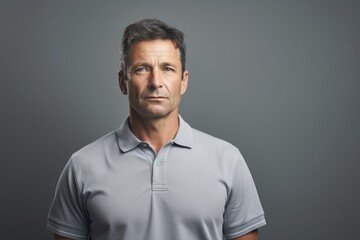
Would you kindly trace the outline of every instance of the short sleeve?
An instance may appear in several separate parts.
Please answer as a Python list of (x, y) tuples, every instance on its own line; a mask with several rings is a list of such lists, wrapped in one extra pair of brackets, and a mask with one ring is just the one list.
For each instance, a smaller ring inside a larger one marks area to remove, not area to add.
[(81, 192), (81, 187), (78, 183), (76, 176), (76, 172), (73, 162), (71, 158), (63, 170), (61, 174), (57, 185), (53, 202), (49, 212), (47, 225), (48, 229), (59, 235), (73, 239), (80, 240), (88, 239), (89, 227), (89, 220), (85, 208)]
[(227, 201), (224, 216), (224, 226), (223, 228), (226, 239), (232, 239), (246, 234), (262, 226), (267, 225), (264, 216), (264, 212), (251, 174), (240, 152), (238, 152), (238, 156), (231, 169), (231, 188), (228, 200)]

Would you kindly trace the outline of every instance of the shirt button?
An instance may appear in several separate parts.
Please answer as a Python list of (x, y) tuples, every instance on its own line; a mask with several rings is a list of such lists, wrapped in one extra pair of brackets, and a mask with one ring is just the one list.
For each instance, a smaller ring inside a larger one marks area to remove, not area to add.
[(142, 146), (146, 148), (148, 147), (148, 144), (146, 143), (142, 143)]

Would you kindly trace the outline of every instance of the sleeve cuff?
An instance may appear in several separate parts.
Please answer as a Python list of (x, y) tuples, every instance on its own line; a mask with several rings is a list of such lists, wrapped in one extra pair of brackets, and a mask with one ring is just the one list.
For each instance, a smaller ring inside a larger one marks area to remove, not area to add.
[(230, 228), (232, 229), (224, 229), (224, 234), (226, 238), (227, 239), (231, 239), (239, 237), (244, 235), (265, 225), (266, 225), (266, 223), (264, 215), (262, 215), (258, 217), (238, 227)]
[(47, 229), (61, 236), (76, 240), (86, 240), (88, 239), (88, 235), (87, 231), (82, 230), (77, 228), (72, 227), (68, 227), (63, 224), (58, 223), (51, 219), (48, 219)]

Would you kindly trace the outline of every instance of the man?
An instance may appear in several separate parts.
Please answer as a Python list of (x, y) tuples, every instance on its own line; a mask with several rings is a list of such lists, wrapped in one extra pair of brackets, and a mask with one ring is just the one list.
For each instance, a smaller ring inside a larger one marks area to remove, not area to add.
[(73, 154), (60, 176), (55, 195), (48, 219), (48, 228), (54, 232), (54, 239), (88, 239), (97, 240), (116, 239), (123, 240), (132, 239), (171, 240), (230, 239), (253, 240), (258, 239), (257, 229), (265, 224), (264, 214), (252, 178), (244, 160), (236, 147), (226, 142), (191, 128), (180, 116), (178, 110), (181, 97), (186, 91), (188, 84), (188, 72), (185, 68), (185, 48), (183, 33), (156, 19), (146, 19), (128, 26), (125, 30), (121, 48), (122, 54), (121, 69), (119, 73), (119, 83), (122, 93), (128, 96), (130, 115), (117, 130), (101, 138)]

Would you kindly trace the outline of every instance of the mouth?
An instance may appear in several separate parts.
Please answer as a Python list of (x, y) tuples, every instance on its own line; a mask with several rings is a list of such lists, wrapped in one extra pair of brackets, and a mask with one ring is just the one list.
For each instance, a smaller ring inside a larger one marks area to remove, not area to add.
[(158, 96), (147, 96), (149, 97), (145, 97), (145, 99), (150, 100), (161, 100), (166, 99), (166, 97)]

